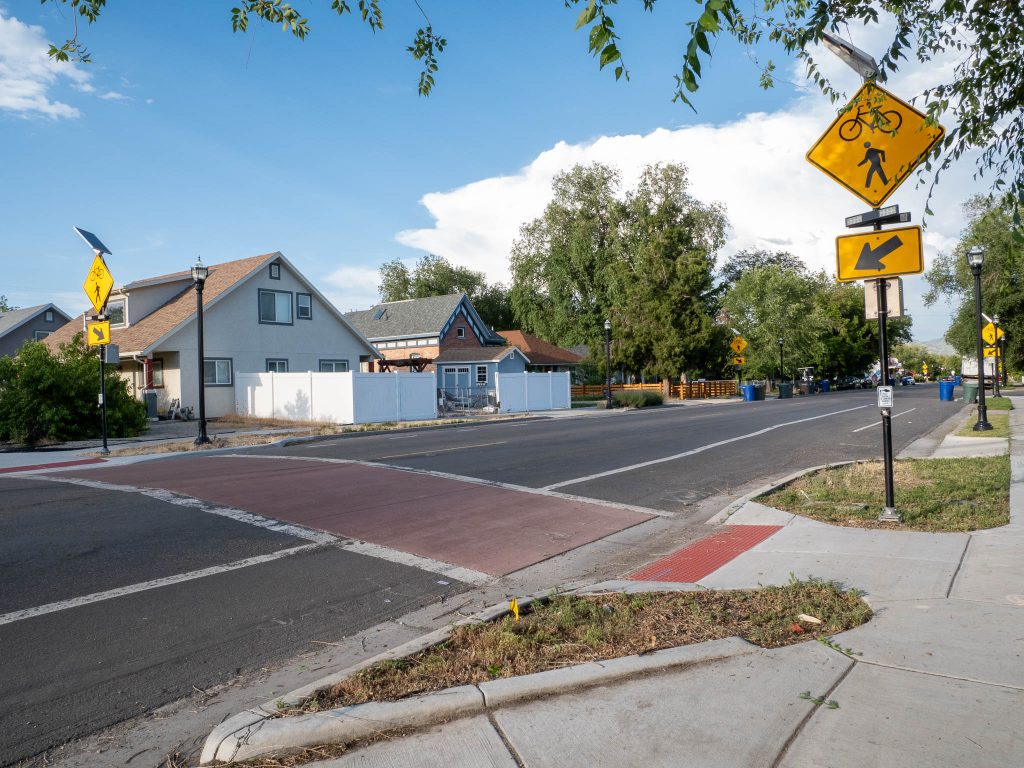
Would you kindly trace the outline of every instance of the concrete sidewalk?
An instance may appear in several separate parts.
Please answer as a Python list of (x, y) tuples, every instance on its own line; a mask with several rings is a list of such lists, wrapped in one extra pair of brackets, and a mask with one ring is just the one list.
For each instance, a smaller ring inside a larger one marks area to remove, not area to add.
[[(1011, 522), (1002, 528), (974, 533), (937, 534), (832, 527), (749, 502), (728, 519), (729, 526), (776, 525), (779, 531), (697, 582), (702, 588), (732, 588), (785, 583), (793, 576), (830, 578), (863, 589), (876, 614), (870, 622), (834, 638), (851, 656), (815, 641), (772, 650), (756, 648), (712, 660), (508, 706), (494, 706), (485, 713), (357, 748), (342, 757), (315, 765), (339, 768), (410, 765), (443, 768), (491, 766), (681, 766), (847, 768), (964, 766), (969, 768), (1024, 766), (1024, 477), (1024, 411), (1011, 411)], [(839, 708), (829, 708), (800, 697), (805, 690), (820, 700), (835, 700)]]

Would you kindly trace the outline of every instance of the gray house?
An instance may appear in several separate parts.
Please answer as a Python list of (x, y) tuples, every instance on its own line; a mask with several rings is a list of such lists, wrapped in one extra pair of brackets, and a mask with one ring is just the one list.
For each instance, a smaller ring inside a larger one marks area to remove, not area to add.
[(0, 313), (0, 356), (12, 356), (26, 341), (43, 339), (69, 322), (71, 318), (52, 303)]

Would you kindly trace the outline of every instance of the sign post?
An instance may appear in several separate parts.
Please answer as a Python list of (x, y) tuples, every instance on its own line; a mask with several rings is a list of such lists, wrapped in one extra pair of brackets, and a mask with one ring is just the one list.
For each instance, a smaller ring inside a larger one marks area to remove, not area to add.
[(89, 346), (99, 346), (100, 372), (100, 389), (98, 403), (101, 415), (102, 446), (100, 453), (105, 455), (110, 453), (107, 438), (107, 415), (105, 397), (105, 370), (107, 346), (110, 340), (110, 323), (104, 312), (114, 281), (102, 258), (104, 253), (111, 253), (101, 241), (92, 233), (76, 227), (73, 229), (82, 237), (94, 252), (94, 259), (82, 287), (97, 314), (87, 325), (87, 342)]
[(732, 364), (736, 370), (737, 382), (737, 393), (740, 393), (741, 377), (741, 369), (745, 364), (745, 356), (741, 355), (748, 345), (748, 343), (738, 332), (730, 342), (730, 347), (734, 354), (732, 357)]

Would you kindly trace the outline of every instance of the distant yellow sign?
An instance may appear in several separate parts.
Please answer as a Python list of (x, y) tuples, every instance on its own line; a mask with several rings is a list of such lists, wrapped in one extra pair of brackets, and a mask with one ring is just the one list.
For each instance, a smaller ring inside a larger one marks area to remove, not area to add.
[(1002, 329), (997, 329), (994, 323), (990, 322), (982, 329), (982, 337), (988, 344), (992, 345), (996, 344), (997, 340), (1001, 339), (1006, 335)]
[(836, 237), (837, 280), (846, 282), (860, 280), (894, 277), (899, 275), (921, 273), (924, 267), (921, 233), (920, 227), (907, 227)]
[(91, 321), (87, 323), (87, 337), (89, 346), (96, 346), (105, 345), (110, 343), (110, 321)]
[(925, 362), (923, 363), (922, 364), (922, 372), (925, 374), (929, 373), (928, 372), (928, 366), (926, 362)]
[(877, 85), (867, 82), (847, 104), (847, 109), (838, 116), (807, 153), (807, 160), (876, 209), (888, 198), (944, 135), (944, 129), (938, 125), (928, 125), (924, 114)]
[(984, 349), (984, 357), (999, 357), (1001, 356), (999, 352), (998, 347), (992, 346), (986, 346)]
[(732, 364), (735, 366), (741, 366), (745, 365), (745, 356), (735, 355), (732, 358)]
[(96, 313), (102, 312), (113, 286), (114, 280), (101, 257), (96, 255), (85, 280), (83, 288)]
[(738, 356), (745, 350), (748, 345), (747, 341), (741, 336), (736, 336), (731, 340), (730, 347)]

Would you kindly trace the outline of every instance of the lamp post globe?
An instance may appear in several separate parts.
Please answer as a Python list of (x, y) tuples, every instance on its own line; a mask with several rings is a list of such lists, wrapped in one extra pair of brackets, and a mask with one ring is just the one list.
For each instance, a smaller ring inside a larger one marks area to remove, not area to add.
[(986, 431), (994, 429), (987, 419), (987, 411), (985, 399), (984, 341), (982, 335), (981, 271), (985, 258), (985, 252), (983, 248), (976, 245), (969, 250), (966, 257), (968, 265), (974, 278), (974, 286), (976, 317), (976, 333), (978, 372), (978, 419), (973, 427), (973, 431)]
[(194, 442), (197, 447), (211, 442), (207, 434), (207, 426), (205, 410), (204, 342), (203, 309), (203, 294), (204, 286), (209, 274), (209, 268), (201, 262), (199, 257), (196, 264), (191, 267), (191, 274), (196, 291), (197, 303), (196, 319), (197, 323), (197, 342), (199, 426), (199, 433)]

